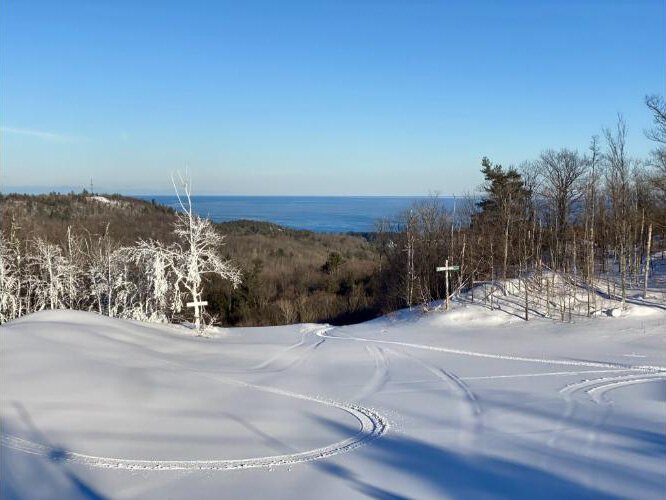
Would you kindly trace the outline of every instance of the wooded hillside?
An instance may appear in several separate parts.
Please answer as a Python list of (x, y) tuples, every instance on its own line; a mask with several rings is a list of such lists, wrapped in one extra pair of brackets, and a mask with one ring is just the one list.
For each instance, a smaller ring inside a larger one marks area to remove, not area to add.
[[(355, 235), (320, 234), (281, 227), (275, 224), (253, 221), (236, 221), (214, 225), (226, 237), (220, 252), (242, 270), (242, 282), (238, 288), (213, 277), (205, 280), (203, 298), (210, 303), (206, 311), (224, 325), (270, 325), (297, 322), (321, 322), (344, 323), (359, 321), (377, 316), (379, 309), (376, 303), (374, 279), (377, 255), (373, 247), (365, 238)], [(133, 244), (139, 240), (155, 240), (170, 244), (174, 239), (173, 230), (176, 214), (173, 209), (158, 204), (118, 195), (94, 195), (83, 194), (15, 195), (0, 196), (0, 214), (2, 218), (2, 232), (6, 241), (15, 240), (27, 253), (38, 237), (67, 250), (68, 235), (83, 244), (83, 253), (99, 252), (101, 247), (112, 248)]]

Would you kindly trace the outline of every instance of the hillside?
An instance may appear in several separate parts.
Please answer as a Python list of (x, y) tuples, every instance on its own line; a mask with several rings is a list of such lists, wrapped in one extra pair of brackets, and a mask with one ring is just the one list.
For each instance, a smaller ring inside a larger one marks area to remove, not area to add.
[[(210, 302), (209, 312), (225, 325), (269, 325), (319, 321), (337, 323), (355, 322), (375, 317), (379, 312), (376, 296), (375, 274), (377, 258), (376, 250), (365, 238), (356, 235), (324, 234), (295, 230), (257, 221), (235, 221), (217, 224), (219, 231), (227, 236), (222, 253), (242, 269), (243, 283), (235, 290), (220, 281), (210, 280), (206, 286), (205, 299)], [(13, 230), (18, 240), (27, 241), (39, 236), (64, 247), (69, 227), (73, 233), (89, 240), (96, 240), (106, 235), (114, 245), (130, 245), (141, 239), (154, 239), (171, 243), (175, 211), (162, 205), (119, 195), (52, 194), (48, 195), (10, 195), (0, 197), (0, 214), (5, 237)], [(325, 264), (332, 259), (334, 266)]]

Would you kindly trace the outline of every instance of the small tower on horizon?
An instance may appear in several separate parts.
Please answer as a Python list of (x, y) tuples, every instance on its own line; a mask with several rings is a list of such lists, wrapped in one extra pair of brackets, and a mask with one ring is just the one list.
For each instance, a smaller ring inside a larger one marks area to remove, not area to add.
[(90, 194), (93, 195), (94, 193), (93, 187), (94, 189), (93, 183), (93, 179), (91, 175), (90, 182)]

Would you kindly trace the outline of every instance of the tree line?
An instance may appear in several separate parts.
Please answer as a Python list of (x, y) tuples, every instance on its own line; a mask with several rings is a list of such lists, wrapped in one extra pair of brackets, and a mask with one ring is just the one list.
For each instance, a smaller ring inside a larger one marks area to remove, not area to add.
[[(648, 96), (645, 102), (653, 117), (653, 126), (644, 133), (655, 145), (648, 158), (641, 160), (631, 156), (626, 146), (627, 126), (620, 114), (616, 124), (591, 138), (587, 151), (545, 149), (537, 158), (506, 168), (484, 157), (481, 166), (484, 182), (480, 199), (472, 196), (457, 200), (455, 208), (448, 211), (437, 197), (416, 204), (395, 221), (383, 220), (377, 224), (377, 247), (379, 252), (381, 293), (386, 311), (428, 303), (477, 284), (488, 283), (488, 298), (491, 306), (498, 280), (514, 280), (524, 303), (524, 314), (527, 319), (539, 299), (550, 316), (558, 312), (562, 319), (573, 314), (593, 315), (599, 313), (596, 301), (600, 294), (620, 300), (624, 306), (629, 288), (641, 288), (644, 298), (648, 292), (651, 264), (650, 259), (656, 243), (663, 247), (666, 228), (666, 107), (661, 96)], [(445, 280), (436, 270), (446, 259), (461, 266), (450, 289), (445, 291)]]

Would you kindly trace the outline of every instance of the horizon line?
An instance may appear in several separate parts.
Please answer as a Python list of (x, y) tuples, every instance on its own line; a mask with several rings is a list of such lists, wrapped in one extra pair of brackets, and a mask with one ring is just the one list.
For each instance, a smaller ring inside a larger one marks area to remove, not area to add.
[[(469, 196), (476, 196), (483, 193), (476, 191), (471, 193), (461, 194), (445, 194), (437, 192), (422, 194), (213, 194), (209, 193), (201, 194), (192, 194), (192, 197), (239, 197), (287, 198), (291, 197), (332, 198), (429, 198), (435, 196), (445, 198), (463, 198)], [(10, 187), (8, 188), (0, 188), (0, 194), (5, 195), (41, 195), (54, 193), (63, 195), (74, 194), (82, 194), (84, 188), (80, 190), (65, 188), (61, 188), (50, 189), (48, 188)], [(175, 197), (176, 195), (172, 193), (129, 193), (121, 191), (94, 190), (94, 192), (87, 192), (91, 195), (117, 195), (131, 197)]]

